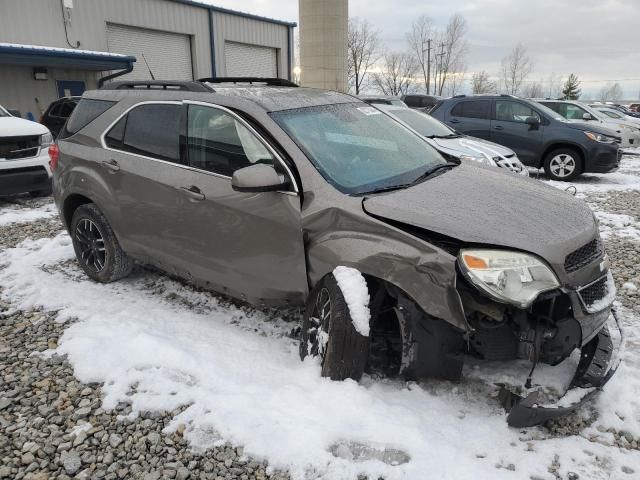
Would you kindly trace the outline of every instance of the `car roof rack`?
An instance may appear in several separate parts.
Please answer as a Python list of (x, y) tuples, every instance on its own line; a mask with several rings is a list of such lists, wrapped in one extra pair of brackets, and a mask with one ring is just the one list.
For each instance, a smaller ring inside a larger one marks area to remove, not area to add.
[(268, 86), (295, 87), (300, 86), (289, 80), (280, 78), (260, 77), (213, 77), (209, 78), (202, 78), (197, 81), (207, 83), (232, 83), (265, 84)]
[(147, 80), (143, 81), (118, 81), (107, 83), (99, 89), (104, 90), (159, 90), (180, 91), (203, 92), (210, 92), (213, 90), (200, 82), (196, 81), (174, 81), (152, 80)]

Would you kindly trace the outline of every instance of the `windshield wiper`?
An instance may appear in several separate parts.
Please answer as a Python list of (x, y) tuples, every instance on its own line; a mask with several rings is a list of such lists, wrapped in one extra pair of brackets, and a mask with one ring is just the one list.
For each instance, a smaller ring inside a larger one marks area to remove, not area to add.
[(460, 163), (448, 162), (443, 164), (439, 164), (429, 169), (414, 180), (410, 183), (387, 186), (381, 187), (376, 189), (361, 193), (363, 195), (381, 193), (404, 189), (415, 185), (431, 177), (439, 171), (444, 171), (445, 169), (449, 169), (455, 167)]
[(452, 133), (451, 134), (445, 135), (428, 135), (427, 138), (432, 139), (445, 139), (458, 138), (462, 135)]
[(444, 171), (445, 169), (449, 169), (455, 167), (460, 163), (448, 162), (443, 164), (439, 164), (429, 169), (418, 177), (408, 185), (412, 186), (430, 178), (435, 174), (440, 171)]

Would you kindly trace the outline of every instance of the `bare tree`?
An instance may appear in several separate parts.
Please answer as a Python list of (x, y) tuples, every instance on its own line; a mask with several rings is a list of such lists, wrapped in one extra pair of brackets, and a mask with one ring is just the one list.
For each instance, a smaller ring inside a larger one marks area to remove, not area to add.
[(452, 76), (456, 75), (465, 70), (464, 60), (468, 46), (465, 36), (467, 31), (467, 23), (463, 16), (459, 14), (455, 14), (450, 19), (444, 32), (437, 36), (434, 75), (435, 93), (442, 96), (446, 83), (451, 80)]
[(599, 93), (598, 97), (601, 102), (616, 101), (622, 99), (624, 94), (622, 89), (619, 83), (611, 83), (602, 87)]
[(524, 82), (530, 74), (533, 68), (533, 64), (531, 59), (525, 46), (519, 43), (502, 61), (502, 69), (503, 81), (506, 92), (510, 94), (515, 95), (519, 93)]
[(388, 52), (384, 54), (380, 72), (373, 74), (373, 82), (375, 86), (382, 94), (392, 96), (403, 95), (407, 93), (411, 87), (414, 81), (416, 72), (418, 71), (418, 64), (414, 56), (409, 53)]
[(457, 69), (460, 71), (453, 72), (449, 74), (447, 81), (445, 84), (444, 92), (446, 96), (453, 96), (459, 94), (463, 86), (467, 80), (466, 73), (466, 66)]
[(412, 52), (415, 57), (424, 82), (424, 87), (427, 94), (431, 94), (431, 68), (434, 56), (434, 38), (435, 32), (433, 26), (432, 21), (429, 17), (422, 15), (415, 20), (412, 25), (411, 31), (406, 35), (409, 46)]
[(471, 88), (473, 94), (493, 94), (497, 93), (497, 86), (496, 82), (492, 81), (487, 71), (483, 70), (472, 75), (471, 82)]
[(350, 88), (354, 91), (356, 95), (360, 94), (362, 89), (367, 83), (367, 77), (371, 68), (380, 59), (380, 48), (379, 31), (375, 30), (367, 20), (360, 20), (356, 18), (349, 19), (348, 32), (348, 79)]
[(555, 99), (563, 97), (563, 83), (561, 77), (552, 72), (546, 81), (546, 86), (545, 91), (547, 97)]
[(529, 98), (540, 98), (544, 96), (544, 88), (542, 82), (538, 81), (531, 81), (525, 85), (522, 89), (522, 96)]

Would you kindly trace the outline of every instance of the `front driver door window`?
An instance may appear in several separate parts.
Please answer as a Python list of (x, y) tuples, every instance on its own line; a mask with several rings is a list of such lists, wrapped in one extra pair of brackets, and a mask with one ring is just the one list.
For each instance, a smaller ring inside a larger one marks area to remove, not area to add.
[(307, 292), (307, 278), (300, 213), (300, 198), (292, 192), (243, 193), (232, 190), (230, 178), (235, 170), (260, 163), (271, 164), (283, 175), (289, 175), (281, 161), (267, 143), (236, 115), (228, 110), (218, 106), (189, 103), (187, 117), (187, 145), (190, 179), (187, 185), (195, 187), (202, 197), (194, 200), (183, 212), (183, 223), (185, 244), (183, 251), (184, 265), (190, 276), (222, 291), (232, 294), (258, 304), (281, 304), (286, 301), (296, 305), (303, 302)]
[(540, 123), (536, 129), (525, 123), (528, 117), (534, 117), (541, 121), (541, 116), (528, 105), (514, 100), (495, 100), (495, 117), (491, 124), (491, 141), (505, 146), (514, 150), (522, 162), (530, 166), (538, 167), (541, 161), (542, 147), (542, 133), (544, 126)]
[(188, 146), (190, 166), (224, 176), (232, 176), (235, 170), (260, 163), (274, 165), (274, 157), (263, 143), (235, 118), (225, 111), (213, 108), (196, 105), (190, 105), (188, 119)]

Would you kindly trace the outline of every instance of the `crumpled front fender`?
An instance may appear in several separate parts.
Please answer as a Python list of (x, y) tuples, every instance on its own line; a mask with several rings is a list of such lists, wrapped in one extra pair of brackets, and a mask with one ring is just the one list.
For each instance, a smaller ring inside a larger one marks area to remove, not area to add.
[(304, 222), (305, 242), (309, 283), (311, 287), (337, 266), (341, 265), (355, 268), (364, 274), (379, 278), (397, 287), (420, 306), (428, 315), (443, 320), (462, 331), (469, 330), (456, 286), (456, 258), (445, 251), (381, 221), (364, 215), (355, 215), (339, 208), (328, 208), (306, 217)]

